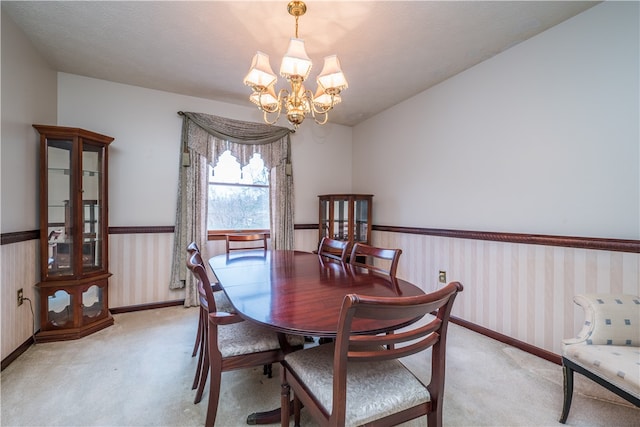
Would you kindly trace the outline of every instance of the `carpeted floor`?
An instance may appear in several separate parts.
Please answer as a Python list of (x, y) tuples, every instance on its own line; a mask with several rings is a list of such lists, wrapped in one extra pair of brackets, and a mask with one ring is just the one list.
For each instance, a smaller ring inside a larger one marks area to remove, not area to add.
[[(207, 392), (199, 405), (193, 405), (194, 392), (191, 387), (197, 361), (191, 355), (196, 331), (198, 310), (174, 307), (116, 315), (113, 326), (80, 340), (34, 345), (2, 372), (0, 386), (2, 426), (196, 426), (204, 424)], [(449, 426), (557, 426), (562, 404), (562, 372), (559, 366), (452, 324), (449, 333), (444, 409), (444, 425)], [(274, 365), (274, 376), (271, 380), (262, 375), (262, 368), (223, 373), (217, 426), (244, 426), (248, 413), (272, 409), (279, 405), (278, 367)], [(567, 425), (580, 426), (640, 426), (640, 410), (576, 374), (575, 394)], [(416, 355), (404, 361), (421, 378), (429, 376)], [(426, 419), (422, 418), (405, 425), (424, 425)], [(303, 415), (303, 426), (316, 426)]]

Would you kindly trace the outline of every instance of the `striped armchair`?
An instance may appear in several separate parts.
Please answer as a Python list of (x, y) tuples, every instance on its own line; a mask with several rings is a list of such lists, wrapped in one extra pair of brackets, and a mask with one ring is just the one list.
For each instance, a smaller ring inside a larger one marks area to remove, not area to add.
[(584, 309), (585, 322), (577, 337), (563, 340), (562, 359), (564, 378), (564, 402), (560, 422), (565, 424), (571, 404), (573, 389), (573, 371), (577, 372), (605, 387), (640, 408), (640, 297), (631, 295), (613, 294), (589, 294), (574, 296), (574, 302)]

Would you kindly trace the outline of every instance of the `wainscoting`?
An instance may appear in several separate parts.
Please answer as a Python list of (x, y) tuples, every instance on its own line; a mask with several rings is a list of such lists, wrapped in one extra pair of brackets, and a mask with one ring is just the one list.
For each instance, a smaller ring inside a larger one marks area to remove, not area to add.
[(35, 323), (35, 329), (39, 328), (38, 314), (39, 310), (38, 296), (35, 286), (40, 280), (39, 262), (39, 242), (37, 238), (13, 243), (0, 245), (0, 256), (1, 304), (1, 354), (3, 360), (22, 345), (31, 337), (34, 330), (33, 316), (30, 307), (30, 301), (25, 301), (21, 306), (17, 306), (17, 290), (23, 288), (24, 297), (30, 299), (36, 316)]
[[(465, 238), (437, 235), (430, 231), (374, 226), (372, 243), (377, 246), (402, 248), (403, 252), (398, 269), (398, 276), (431, 291), (438, 287), (438, 272), (443, 269), (447, 274), (447, 281), (460, 281), (466, 287), (456, 301), (453, 314), (457, 318), (553, 354), (561, 354), (561, 339), (574, 336), (583, 322), (582, 313), (572, 302), (573, 294), (589, 292), (617, 292), (640, 294), (640, 241), (612, 242), (610, 250), (592, 248), (591, 241), (575, 241), (576, 248), (543, 243), (549, 240), (521, 239), (532, 243), (515, 243), (511, 241), (482, 240), (482, 235)], [(145, 230), (124, 228), (110, 230), (110, 267), (109, 304), (111, 308), (122, 308), (166, 303), (184, 298), (184, 290), (169, 290), (170, 265), (173, 242), (172, 226)], [(35, 284), (39, 281), (38, 261), (39, 241), (30, 233), (26, 236), (4, 241), (0, 246), (2, 265), (2, 358), (4, 366), (5, 359), (29, 341), (32, 331), (32, 317), (28, 302), (19, 308), (16, 304), (16, 290), (23, 287), (25, 295), (34, 302), (35, 330), (39, 329), (38, 300)], [(296, 226), (295, 247), (299, 250), (310, 251), (317, 248), (318, 238), (317, 225)], [(203, 250), (205, 258), (225, 252), (224, 241), (210, 241)], [(562, 237), (563, 244), (572, 244), (573, 240)]]
[(150, 304), (184, 299), (184, 290), (170, 290), (169, 286), (173, 248), (173, 233), (137, 233), (135, 234), (111, 234), (109, 239), (110, 269), (112, 276), (109, 283), (109, 307), (114, 308)]
[(457, 297), (452, 314), (466, 321), (555, 354), (561, 354), (561, 339), (575, 336), (584, 321), (582, 310), (572, 302), (573, 295), (581, 293), (621, 293), (640, 294), (640, 254), (636, 253), (468, 239), (379, 231), (373, 231), (373, 245), (403, 249), (398, 269), (398, 276), (423, 287), (426, 292), (438, 288), (438, 274), (441, 269), (447, 272), (447, 281), (460, 281), (466, 289)]

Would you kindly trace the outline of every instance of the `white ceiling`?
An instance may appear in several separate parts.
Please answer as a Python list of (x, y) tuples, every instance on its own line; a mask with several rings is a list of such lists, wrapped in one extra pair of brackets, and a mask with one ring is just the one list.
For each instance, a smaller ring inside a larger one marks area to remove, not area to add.
[[(289, 38), (295, 34), (295, 19), (287, 13), (287, 1), (3, 1), (2, 8), (25, 33), (54, 69), (64, 72), (149, 88), (248, 106), (249, 88), (242, 83), (255, 51), (260, 50), (270, 55), (272, 68), (277, 72)], [(337, 53), (350, 86), (343, 94), (343, 102), (330, 113), (330, 121), (352, 126), (440, 82), (597, 4), (591, 1), (321, 1), (308, 0), (306, 14), (299, 19), (299, 33), (314, 64), (308, 88), (315, 91), (315, 78), (326, 55)], [(276, 88), (285, 87), (281, 77)]]

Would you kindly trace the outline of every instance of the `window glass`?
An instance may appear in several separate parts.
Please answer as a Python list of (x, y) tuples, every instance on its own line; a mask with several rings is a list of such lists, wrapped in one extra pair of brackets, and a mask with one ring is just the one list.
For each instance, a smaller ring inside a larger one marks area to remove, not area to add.
[(255, 153), (248, 164), (243, 167), (229, 151), (225, 151), (219, 158), (215, 166), (209, 168), (208, 214), (207, 223), (208, 230), (269, 230), (269, 172), (265, 166), (260, 154)]

